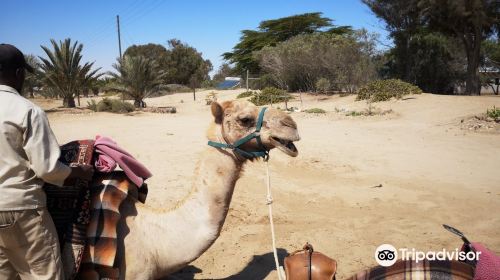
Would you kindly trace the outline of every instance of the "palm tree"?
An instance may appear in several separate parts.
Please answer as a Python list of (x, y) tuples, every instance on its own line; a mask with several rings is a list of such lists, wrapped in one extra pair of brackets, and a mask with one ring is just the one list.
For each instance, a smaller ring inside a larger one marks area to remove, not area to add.
[(23, 85), (23, 91), (24, 95), (30, 98), (34, 98), (34, 89), (37, 87), (41, 87), (42, 83), (41, 82), (42, 78), (43, 78), (40, 72), (40, 63), (36, 56), (29, 54), (30, 55), (25, 55), (25, 59), (28, 64), (33, 67), (34, 71), (31, 73), (27, 72), (25, 81)]
[(119, 91), (133, 99), (135, 107), (147, 107), (143, 99), (163, 90), (163, 82), (166, 76), (166, 73), (160, 70), (158, 64), (153, 60), (140, 56), (130, 56), (126, 55), (122, 59), (118, 59), (116, 63), (112, 65), (118, 73), (110, 72), (108, 74), (116, 79), (114, 85), (109, 88)]
[(80, 105), (80, 93), (83, 93), (84, 97), (88, 97), (88, 92), (93, 90), (96, 86), (98, 79), (102, 74), (95, 75), (91, 72), (93, 71), (88, 72), (82, 71), (82, 75), (80, 78), (80, 86), (79, 90), (77, 94), (78, 104), (79, 107)]
[(92, 70), (93, 64), (88, 62), (80, 66), (82, 57), (81, 53), (83, 48), (83, 44), (78, 44), (78, 41), (71, 45), (71, 39), (68, 38), (63, 41), (59, 41), (59, 45), (55, 40), (51, 39), (53, 51), (47, 47), (41, 46), (47, 55), (48, 59), (40, 57), (42, 62), (41, 67), (44, 75), (45, 85), (58, 96), (63, 98), (63, 107), (75, 107), (75, 102), (74, 97), (79, 95), (80, 91), (86, 80), (101, 76), (97, 73), (101, 68)]

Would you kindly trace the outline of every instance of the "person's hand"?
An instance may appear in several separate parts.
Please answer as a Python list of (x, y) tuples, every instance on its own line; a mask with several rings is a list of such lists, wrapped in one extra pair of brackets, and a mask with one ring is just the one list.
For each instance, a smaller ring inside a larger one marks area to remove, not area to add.
[(94, 167), (91, 165), (80, 165), (72, 167), (71, 168), (71, 173), (68, 178), (76, 178), (89, 181), (92, 179), (94, 172)]

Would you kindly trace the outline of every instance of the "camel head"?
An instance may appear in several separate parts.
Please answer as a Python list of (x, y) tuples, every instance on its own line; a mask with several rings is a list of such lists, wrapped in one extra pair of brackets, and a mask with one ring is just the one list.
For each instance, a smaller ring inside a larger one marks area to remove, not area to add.
[[(232, 144), (255, 131), (261, 109), (248, 101), (238, 100), (226, 101), (222, 103), (213, 102), (211, 106), (211, 110), (214, 117), (215, 124), (221, 126), (221, 132), (225, 142), (229, 144)], [(298, 151), (293, 142), (300, 139), (295, 121), (286, 113), (273, 108), (267, 108), (264, 115), (262, 126), (260, 132), (260, 138), (264, 147), (268, 150), (277, 148), (289, 156), (295, 157), (298, 155)], [(262, 149), (255, 138), (239, 147), (247, 152), (261, 151)]]

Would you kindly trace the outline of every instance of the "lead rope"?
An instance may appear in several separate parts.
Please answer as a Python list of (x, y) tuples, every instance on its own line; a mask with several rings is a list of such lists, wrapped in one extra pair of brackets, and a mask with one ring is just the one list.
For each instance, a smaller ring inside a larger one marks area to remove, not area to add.
[(265, 161), (266, 166), (267, 180), (267, 191), (266, 204), (268, 205), (269, 215), (270, 226), (271, 230), (272, 242), (274, 258), (277, 272), (279, 280), (284, 280), (285, 277), (282, 274), (282, 270), (280, 269), (277, 252), (276, 245), (275, 234), (273, 218), (272, 207), (273, 200), (271, 192), (271, 184), (270, 179), (269, 164), (267, 158)]

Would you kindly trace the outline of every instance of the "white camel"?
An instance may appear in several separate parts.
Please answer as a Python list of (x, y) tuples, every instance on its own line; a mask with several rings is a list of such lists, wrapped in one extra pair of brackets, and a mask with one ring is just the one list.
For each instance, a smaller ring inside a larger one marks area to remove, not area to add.
[[(234, 188), (243, 166), (248, 160), (230, 150), (207, 146), (198, 163), (194, 173), (194, 182), (188, 196), (171, 209), (154, 209), (128, 198), (122, 207), (123, 220), (118, 225), (118, 256), (121, 260), (121, 279), (155, 279), (166, 276), (180, 269), (199, 257), (212, 245), (219, 236), (228, 211)], [(232, 144), (255, 130), (260, 109), (247, 101), (227, 101), (220, 104), (216, 102), (212, 103), (211, 109), (214, 120), (208, 129), (207, 136), (210, 141)], [(263, 146), (268, 150), (277, 148), (293, 158), (299, 153), (292, 142), (300, 140), (295, 121), (286, 113), (270, 108), (265, 112), (260, 136)], [(245, 151), (256, 151), (262, 148), (254, 138), (240, 147)], [(102, 179), (120, 181), (128, 179), (118, 173)]]

